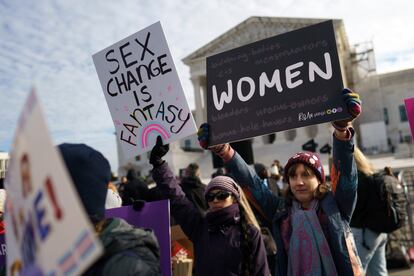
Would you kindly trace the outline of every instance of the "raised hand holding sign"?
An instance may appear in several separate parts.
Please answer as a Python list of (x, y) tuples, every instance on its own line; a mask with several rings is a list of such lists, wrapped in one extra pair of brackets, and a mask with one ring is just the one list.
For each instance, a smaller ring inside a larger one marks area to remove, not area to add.
[(117, 139), (127, 159), (132, 159), (137, 155), (152, 149), (156, 136), (161, 135), (164, 141), (170, 143), (195, 133), (196, 126), (187, 102), (164, 34), (159, 21), (138, 32), (131, 35), (93, 55), (94, 64), (115, 126)]
[(158, 136), (156, 142), (156, 143), (152, 149), (150, 156), (149, 163), (153, 165), (155, 167), (162, 165), (165, 161), (161, 158), (163, 157), (168, 153), (169, 149), (169, 144), (163, 145), (163, 141), (161, 137), (162, 136)]
[(350, 127), (350, 123), (360, 115), (362, 111), (361, 101), (359, 95), (355, 92), (348, 88), (344, 88), (342, 92), (343, 94), (343, 100), (346, 105), (349, 115), (350, 113), (350, 118), (344, 119), (345, 120), (336, 121), (332, 122), (333, 127), (338, 130), (342, 131), (346, 130), (349, 125)]

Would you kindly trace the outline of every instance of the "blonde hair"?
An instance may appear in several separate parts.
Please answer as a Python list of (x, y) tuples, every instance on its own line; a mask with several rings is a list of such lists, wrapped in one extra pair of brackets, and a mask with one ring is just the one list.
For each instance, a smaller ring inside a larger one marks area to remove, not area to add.
[(104, 225), (106, 221), (106, 219), (104, 219), (100, 221), (95, 224), (94, 223), (95, 232), (97, 235), (101, 234), (104, 229)]
[(367, 175), (373, 175), (375, 171), (373, 166), (369, 161), (368, 159), (362, 152), (359, 148), (355, 146), (354, 151), (354, 157), (357, 167), (358, 170)]
[(238, 186), (240, 196), (238, 201), (240, 209), (241, 226), (241, 230), (242, 238), (240, 247), (243, 255), (243, 260), (242, 264), (243, 270), (243, 275), (249, 276), (253, 274), (254, 261), (253, 256), (253, 250), (252, 252), (253, 244), (252, 237), (253, 236), (249, 235), (248, 226), (249, 225), (255, 228), (260, 232), (260, 228), (255, 216), (251, 208), (247, 198), (240, 186)]
[(238, 187), (239, 189), (240, 197), (239, 204), (242, 208), (244, 212), (246, 219), (247, 223), (252, 225), (256, 227), (256, 228), (260, 230), (260, 227), (254, 214), (248, 201), (248, 200), (243, 191), (240, 187)]
[(115, 185), (111, 182), (109, 182), (108, 185), (108, 189), (110, 189), (114, 192), (118, 194), (119, 194), (117, 189)]

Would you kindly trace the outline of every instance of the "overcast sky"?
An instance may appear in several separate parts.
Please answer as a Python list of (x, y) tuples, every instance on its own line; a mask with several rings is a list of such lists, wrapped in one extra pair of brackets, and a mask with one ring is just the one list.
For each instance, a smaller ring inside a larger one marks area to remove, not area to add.
[(194, 106), (191, 84), (189, 80), (189, 68), (182, 63), (181, 59), (251, 16), (299, 17), (343, 19), (348, 37), (351, 44), (373, 40), (378, 72), (382, 73), (414, 67), (414, 29), (413, 1), (407, 0), (384, 1), (378, 0), (285, 0), (281, 1), (247, 0), (230, 1), (210, 0), (150, 0), (146, 1), (134, 0), (101, 1), (95, 0), (0, 0), (0, 151), (9, 151), (19, 114), (31, 86), (35, 85), (55, 144), (63, 142), (86, 143), (98, 149), (111, 161), (112, 170), (117, 171), (117, 157), (113, 124), (92, 61), (92, 54), (157, 21), (161, 21), (174, 60), (190, 106)]

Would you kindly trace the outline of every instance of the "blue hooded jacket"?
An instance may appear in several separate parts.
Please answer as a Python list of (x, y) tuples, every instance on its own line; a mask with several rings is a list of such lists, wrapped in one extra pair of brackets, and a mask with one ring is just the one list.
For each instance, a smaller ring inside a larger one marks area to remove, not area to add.
[[(352, 214), (355, 207), (357, 196), (357, 171), (353, 156), (354, 146), (352, 137), (349, 141), (344, 141), (337, 139), (334, 135), (333, 142), (333, 170), (331, 174), (333, 173), (334, 191), (327, 194), (320, 202), (320, 207), (327, 218), (327, 227), (328, 235), (327, 240), (339, 275), (354, 275), (359, 273), (361, 268), (360, 263), (353, 240), (353, 236), (349, 225)], [(277, 245), (276, 264), (275, 271), (276, 275), (287, 275), (287, 271), (288, 257), (285, 250), (280, 228), (282, 220), (289, 215), (289, 207), (283, 198), (271, 193), (269, 189), (262, 184), (260, 179), (255, 172), (253, 168), (249, 167), (237, 152), (236, 152), (231, 160), (225, 164), (230, 170), (238, 184), (242, 186), (248, 187), (251, 192), (268, 218), (272, 221), (272, 233)]]

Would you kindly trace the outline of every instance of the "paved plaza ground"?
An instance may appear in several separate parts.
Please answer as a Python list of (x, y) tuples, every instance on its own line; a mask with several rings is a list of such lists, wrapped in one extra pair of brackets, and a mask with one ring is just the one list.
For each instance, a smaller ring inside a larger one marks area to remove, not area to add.
[(414, 267), (410, 269), (394, 270), (389, 271), (389, 275), (396, 276), (413, 276), (414, 274)]

